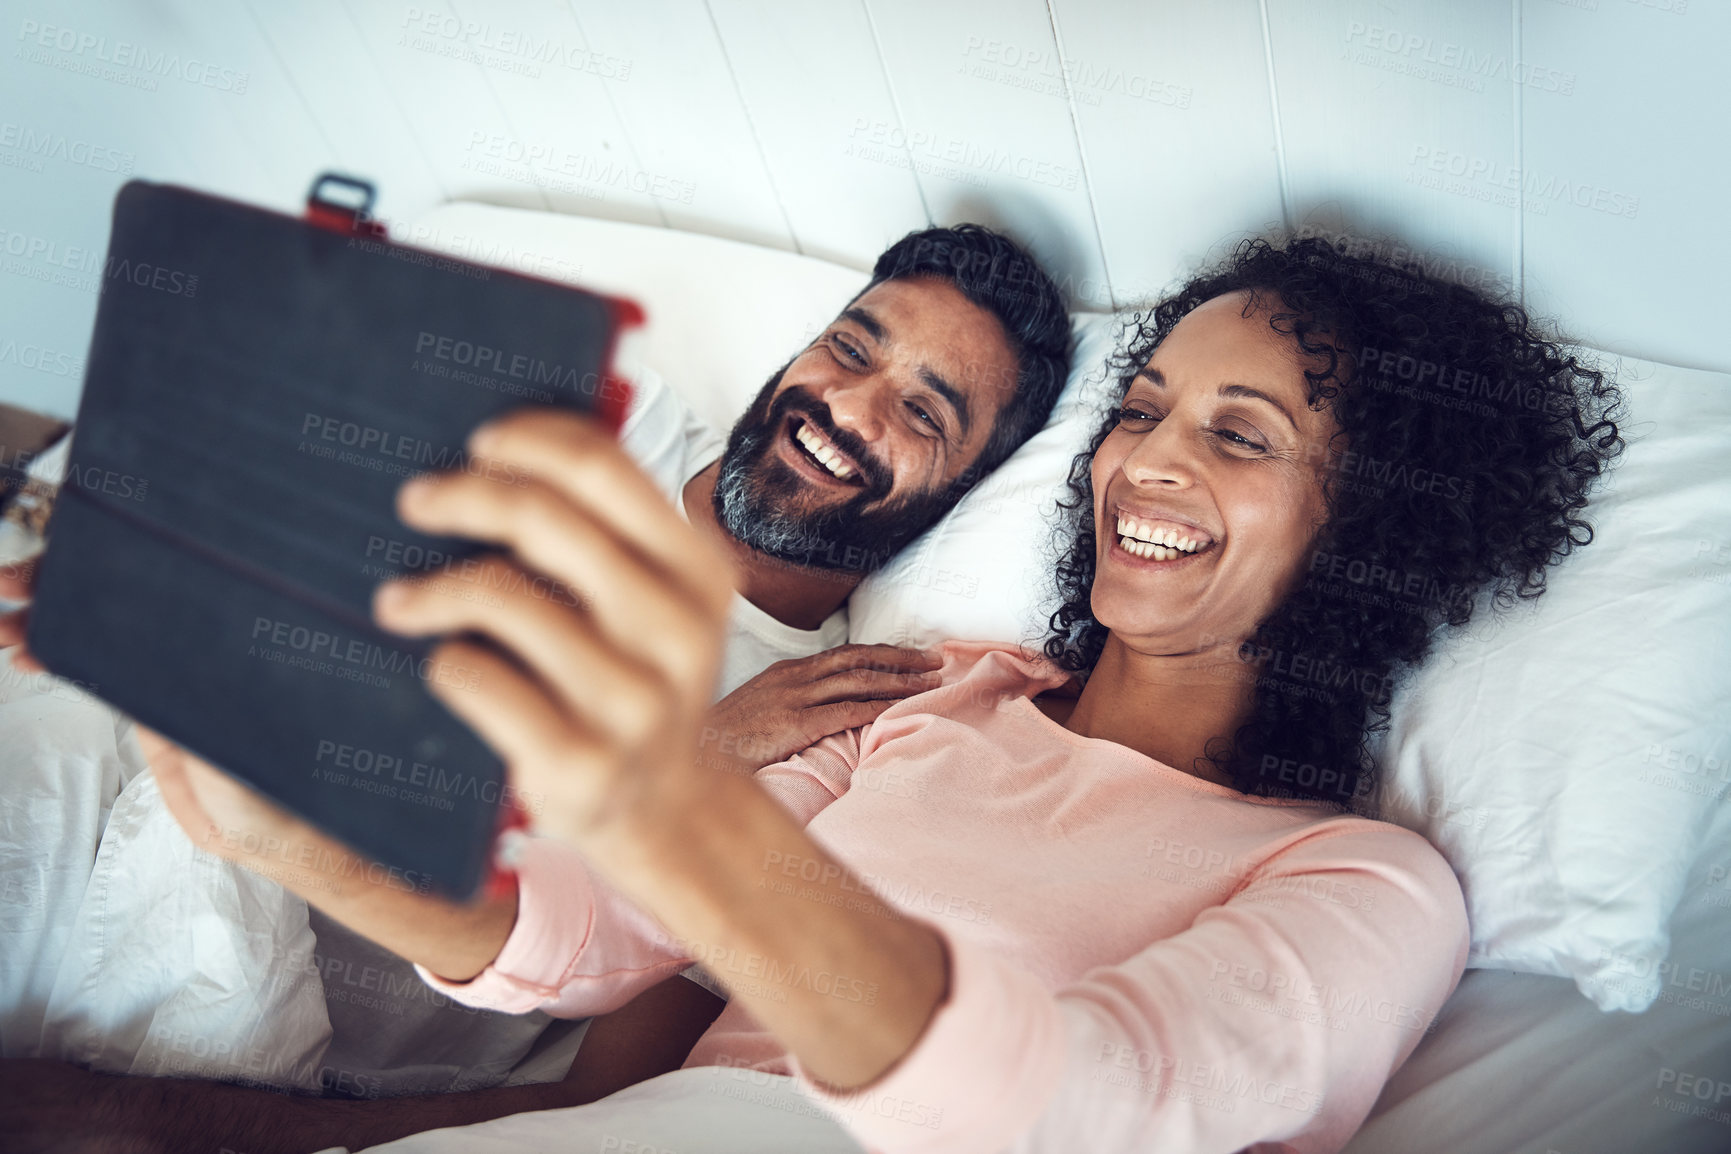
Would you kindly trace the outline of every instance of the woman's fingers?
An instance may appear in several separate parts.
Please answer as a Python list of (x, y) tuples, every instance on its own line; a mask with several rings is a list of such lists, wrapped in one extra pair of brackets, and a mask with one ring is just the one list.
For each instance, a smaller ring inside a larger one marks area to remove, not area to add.
[(468, 690), (433, 684), (432, 691), (509, 765), (513, 787), (529, 801), (535, 830), (580, 842), (593, 826), (629, 799), (621, 794), (617, 761), (579, 721), (567, 715), (549, 692), (534, 676), (486, 647), (463, 641), (445, 642), (434, 651), (437, 659), (459, 662), (482, 672), (477, 686)]
[[(512, 517), (503, 524), (486, 516), (500, 512), (500, 503), (479, 504), (488, 487), (504, 497), (538, 488), (558, 494), (581, 517), (633, 553), (701, 604), (725, 612), (732, 587), (730, 561), (693, 531), (664, 495), (611, 437), (582, 416), (547, 410), (515, 412), (478, 430), (470, 440), (470, 451), (490, 464), (481, 474), (463, 472), (423, 476), (405, 486), (398, 510), (406, 522), (432, 532), (458, 534), (520, 547), (526, 531), (543, 525), (551, 506), (540, 501), (507, 501)], [(561, 518), (558, 523), (569, 529), (574, 519)], [(533, 567), (554, 572), (531, 560)]]
[[(537, 479), (517, 486), (487, 477), (456, 473), (422, 479), (404, 488), (400, 506), (406, 522), (423, 531), (490, 541), (505, 546), (540, 583), (572, 602), (580, 589), (587, 614), (607, 640), (684, 684), (712, 678), (712, 671), (701, 667), (690, 640), (704, 636), (725, 612), (731, 593), (724, 571), (710, 570), (711, 581), (698, 592), (640, 553), (562, 492)], [(668, 536), (688, 541), (694, 552), (710, 551), (690, 527), (680, 522)], [(673, 515), (662, 497), (663, 511)]]
[(659, 488), (626, 453), (617, 440), (588, 418), (554, 410), (520, 410), (482, 426), (470, 439), (471, 452), (517, 465), (564, 494), (569, 500), (696, 595), (725, 612), (733, 586), (730, 561), (696, 534)]
[(640, 745), (658, 725), (668, 690), (656, 672), (636, 663), (604, 642), (588, 615), (572, 610), (568, 597), (551, 593), (538, 595), (530, 576), (514, 564), (497, 557), (486, 559), (464, 578), (451, 575), (382, 584), (375, 599), (375, 617), (384, 627), (409, 635), (480, 633), (491, 637), (537, 677), (544, 692), (551, 692), (564, 711), (625, 745)]

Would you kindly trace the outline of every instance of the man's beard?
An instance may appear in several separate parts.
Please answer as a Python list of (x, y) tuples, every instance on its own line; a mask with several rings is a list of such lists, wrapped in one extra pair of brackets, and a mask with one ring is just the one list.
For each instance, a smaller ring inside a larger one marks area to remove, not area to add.
[[(835, 425), (828, 407), (797, 384), (774, 396), (786, 368), (773, 375), (729, 434), (712, 500), (719, 523), (730, 535), (756, 551), (803, 567), (863, 575), (880, 567), (954, 505), (960, 485), (921, 491), (895, 502), (882, 503), (894, 484), (892, 472), (856, 435)], [(808, 510), (805, 506), (819, 489), (776, 456), (773, 448), (782, 428), (796, 408), (803, 419), (855, 462), (862, 485), (848, 500)]]

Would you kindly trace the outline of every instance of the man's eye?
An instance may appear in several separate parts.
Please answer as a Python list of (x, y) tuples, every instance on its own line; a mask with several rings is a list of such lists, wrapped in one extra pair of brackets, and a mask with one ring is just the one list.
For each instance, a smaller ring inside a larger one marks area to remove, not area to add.
[(832, 338), (833, 343), (840, 349), (845, 356), (858, 362), (864, 362), (863, 354), (843, 337), (837, 335)]
[(908, 409), (919, 419), (937, 429), (939, 423), (932, 417), (928, 411), (916, 403), (908, 402)]

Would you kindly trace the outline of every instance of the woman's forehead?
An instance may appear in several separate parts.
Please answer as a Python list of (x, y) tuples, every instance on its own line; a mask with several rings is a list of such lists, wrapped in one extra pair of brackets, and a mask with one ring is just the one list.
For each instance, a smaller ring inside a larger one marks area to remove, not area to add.
[(1153, 352), (1143, 373), (1156, 369), (1167, 382), (1209, 384), (1252, 372), (1272, 384), (1278, 379), (1299, 390), (1305, 386), (1300, 351), (1291, 336), (1276, 331), (1270, 324), (1271, 310), (1261, 302), (1252, 302), (1249, 292), (1235, 292), (1212, 298), (1185, 315)]

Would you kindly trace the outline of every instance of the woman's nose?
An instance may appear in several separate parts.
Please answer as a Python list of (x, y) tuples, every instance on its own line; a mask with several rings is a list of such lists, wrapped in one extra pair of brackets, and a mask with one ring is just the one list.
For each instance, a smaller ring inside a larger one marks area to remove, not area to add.
[(1136, 485), (1187, 487), (1195, 478), (1192, 444), (1180, 432), (1177, 422), (1170, 417), (1140, 437), (1121, 467), (1126, 477)]

